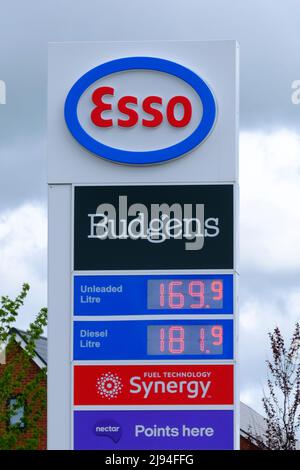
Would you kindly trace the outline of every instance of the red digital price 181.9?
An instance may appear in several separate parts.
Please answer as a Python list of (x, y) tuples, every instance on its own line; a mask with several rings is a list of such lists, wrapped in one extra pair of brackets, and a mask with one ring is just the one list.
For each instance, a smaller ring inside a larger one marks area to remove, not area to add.
[(147, 338), (148, 350), (148, 355), (218, 355), (223, 353), (223, 329), (222, 325), (206, 325), (180, 325), (164, 326), (152, 325), (148, 326)]

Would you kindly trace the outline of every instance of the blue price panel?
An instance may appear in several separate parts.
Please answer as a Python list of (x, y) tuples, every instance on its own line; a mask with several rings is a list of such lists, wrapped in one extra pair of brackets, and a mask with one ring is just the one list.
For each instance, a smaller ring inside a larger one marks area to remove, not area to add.
[(101, 321), (74, 321), (74, 360), (136, 360), (153, 359), (157, 360), (164, 359), (207, 359), (222, 360), (233, 359), (233, 320), (153, 320)]
[(88, 316), (99, 315), (133, 315), (156, 314), (177, 314), (181, 313), (196, 314), (233, 314), (233, 275), (199, 275), (132, 275), (110, 276), (93, 275), (89, 276), (74, 275), (74, 315)]

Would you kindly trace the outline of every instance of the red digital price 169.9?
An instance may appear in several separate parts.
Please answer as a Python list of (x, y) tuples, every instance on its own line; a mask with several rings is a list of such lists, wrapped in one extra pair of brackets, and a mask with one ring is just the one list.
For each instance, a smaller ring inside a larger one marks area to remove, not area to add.
[(151, 280), (148, 284), (148, 308), (153, 309), (194, 309), (221, 309), (223, 306), (223, 280), (219, 279), (162, 279), (158, 280)]

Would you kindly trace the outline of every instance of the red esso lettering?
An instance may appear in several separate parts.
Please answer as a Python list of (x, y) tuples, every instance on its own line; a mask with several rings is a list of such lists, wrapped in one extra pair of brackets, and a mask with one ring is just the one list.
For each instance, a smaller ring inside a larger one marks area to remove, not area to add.
[[(91, 113), (91, 119), (94, 125), (98, 127), (111, 127), (115, 124), (121, 127), (133, 127), (139, 122), (138, 105), (139, 105), (137, 97), (128, 95), (120, 98), (117, 105), (119, 111), (123, 116), (117, 119), (115, 123), (104, 113), (112, 110), (112, 103), (106, 102), (105, 97), (113, 97), (116, 90), (112, 87), (105, 86), (96, 89), (92, 95), (92, 100), (95, 106)], [(166, 117), (169, 124), (174, 127), (181, 128), (188, 125), (192, 116), (192, 106), (190, 101), (187, 97), (181, 96), (174, 96), (168, 102), (166, 106)], [(150, 116), (141, 120), (142, 126), (147, 127), (158, 127), (163, 121), (164, 117), (162, 111), (157, 107), (162, 106), (163, 102), (162, 98), (158, 96), (148, 96), (141, 102), (142, 111)], [(176, 117), (176, 107), (181, 106), (182, 112), (180, 118)]]

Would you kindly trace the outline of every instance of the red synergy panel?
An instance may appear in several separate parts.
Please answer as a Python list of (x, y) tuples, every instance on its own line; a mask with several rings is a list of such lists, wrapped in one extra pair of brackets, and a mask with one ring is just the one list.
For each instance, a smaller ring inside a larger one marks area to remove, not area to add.
[(204, 405), (233, 405), (233, 392), (234, 388), (233, 365), (150, 365), (146, 366), (140, 365), (114, 365), (108, 366), (90, 365), (74, 366), (74, 405), (146, 405), (151, 404), (155, 405), (164, 404), (169, 405), (173, 404)]

